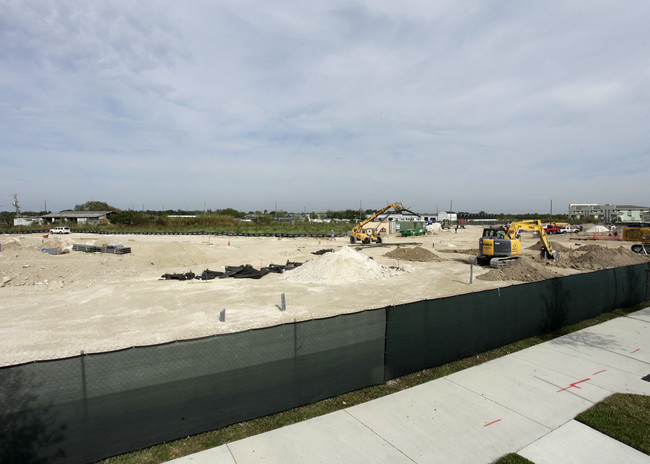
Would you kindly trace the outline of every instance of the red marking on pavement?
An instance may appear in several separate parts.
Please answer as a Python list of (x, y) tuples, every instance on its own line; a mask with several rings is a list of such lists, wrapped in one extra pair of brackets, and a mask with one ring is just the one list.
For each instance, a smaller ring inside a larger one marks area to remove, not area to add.
[(570, 384), (570, 386), (557, 391), (557, 392), (561, 392), (567, 390), (572, 387), (574, 387), (579, 389), (582, 388), (577, 385), (577, 384), (585, 382), (590, 380), (592, 379), (588, 378)]
[(502, 420), (500, 419), (493, 421), (489, 423), (483, 425), (483, 427), (489, 426), (498, 422)]
[(596, 375), (603, 372), (606, 372), (606, 370), (603, 370), (599, 371), (591, 375)]
[(641, 350), (639, 349), (637, 349), (633, 351), (629, 354), (632, 354), (637, 352)]

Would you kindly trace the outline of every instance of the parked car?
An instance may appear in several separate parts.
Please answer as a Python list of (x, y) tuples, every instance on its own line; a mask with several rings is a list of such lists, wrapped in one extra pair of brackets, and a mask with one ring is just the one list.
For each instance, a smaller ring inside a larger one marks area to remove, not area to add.
[(553, 224), (549, 224), (545, 226), (544, 229), (547, 235), (550, 234), (559, 233), (560, 228), (556, 226)]
[(59, 226), (52, 229), (50, 229), (49, 233), (54, 234), (70, 234), (70, 228), (68, 227)]

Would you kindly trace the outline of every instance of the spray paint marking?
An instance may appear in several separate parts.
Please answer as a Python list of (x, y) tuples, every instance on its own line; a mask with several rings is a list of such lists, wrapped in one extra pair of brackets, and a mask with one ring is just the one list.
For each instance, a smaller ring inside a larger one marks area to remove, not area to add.
[(580, 383), (582, 383), (590, 380), (592, 379), (588, 378), (570, 384), (570, 386), (557, 391), (557, 392), (561, 392), (567, 390), (572, 387), (574, 387), (579, 389), (582, 388), (577, 385)]
[(641, 350), (637, 348), (637, 349), (631, 352), (630, 354), (631, 354), (635, 353)]
[(603, 370), (599, 371), (591, 375), (596, 375), (601, 373), (606, 372), (606, 370)]
[(501, 421), (501, 419), (499, 419), (494, 421), (493, 421), (489, 423), (483, 425), (483, 427), (486, 427), (494, 424)]

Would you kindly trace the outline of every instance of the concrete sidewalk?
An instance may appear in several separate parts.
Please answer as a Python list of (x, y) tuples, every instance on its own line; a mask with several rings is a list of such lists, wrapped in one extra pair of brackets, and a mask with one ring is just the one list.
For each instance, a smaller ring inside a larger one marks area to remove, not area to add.
[(171, 461), (175, 464), (322, 463), (490, 463), (507, 453), (516, 452), (538, 464), (553, 463), (650, 463), (650, 457), (573, 420), (576, 415), (615, 392), (650, 395), (650, 382), (641, 379), (650, 373), (650, 307), (637, 312), (530, 348), (410, 389), (343, 410)]

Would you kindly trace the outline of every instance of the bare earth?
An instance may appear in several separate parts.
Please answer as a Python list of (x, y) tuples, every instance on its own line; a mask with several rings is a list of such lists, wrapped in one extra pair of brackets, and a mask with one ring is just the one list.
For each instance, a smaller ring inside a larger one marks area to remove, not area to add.
[[(83, 351), (90, 353), (238, 331), (477, 291), (598, 269), (647, 262), (649, 258), (631, 253), (629, 242), (593, 240), (579, 234), (551, 236), (551, 242), (560, 252), (560, 262), (542, 262), (536, 249), (537, 237), (531, 233), (521, 235), (526, 258), (504, 271), (474, 266), (471, 285), (468, 256), (476, 252), (482, 226), (469, 226), (465, 229), (440, 231), (423, 237), (387, 237), (383, 246), (355, 247), (344, 237), (328, 240), (312, 238), (260, 238), (188, 235), (116, 235), (72, 234), (67, 236), (19, 235), (0, 235), (0, 308), (3, 318), (0, 327), (0, 366), (76, 355)], [(161, 280), (163, 274), (193, 272), (199, 275), (206, 269), (222, 272), (226, 266), (249, 264), (257, 268), (289, 261), (302, 262), (302, 266), (282, 274), (271, 273), (259, 279)], [(117, 244), (132, 248), (132, 253), (124, 255), (70, 251), (73, 244)], [(51, 255), (38, 250), (44, 247), (66, 251), (60, 255)], [(281, 293), (286, 299), (286, 311), (281, 311)], [(226, 310), (224, 323), (218, 319), (222, 309)], [(312, 253), (324, 249), (334, 250), (320, 255)]]

